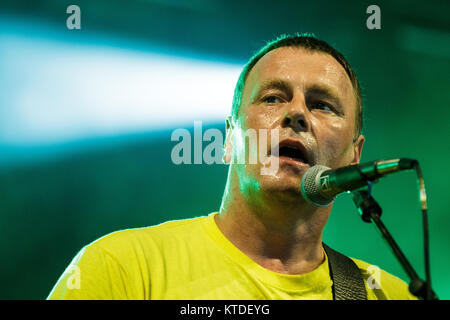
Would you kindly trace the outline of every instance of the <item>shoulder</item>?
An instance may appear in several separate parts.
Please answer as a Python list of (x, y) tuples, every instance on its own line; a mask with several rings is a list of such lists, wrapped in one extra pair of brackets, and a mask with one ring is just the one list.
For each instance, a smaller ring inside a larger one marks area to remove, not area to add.
[(173, 241), (181, 237), (185, 237), (196, 232), (201, 227), (201, 223), (207, 216), (194, 217), (194, 218), (174, 220), (164, 222), (157, 225), (139, 228), (134, 228), (119, 230), (108, 234), (99, 238), (86, 246), (88, 248), (94, 248), (99, 249), (107, 254), (114, 255), (129, 255), (134, 251), (151, 250), (152, 247), (156, 247), (165, 242)]
[(406, 282), (382, 269), (377, 266), (358, 259), (352, 258), (360, 270), (363, 277), (368, 295), (368, 299), (373, 300), (415, 300), (417, 298), (409, 292), (408, 284)]
[[(164, 271), (165, 255), (170, 255), (169, 259), (179, 252), (180, 244), (189, 243), (188, 235), (199, 234), (196, 228), (201, 228), (201, 222), (206, 216), (189, 219), (168, 221), (157, 225), (142, 228), (126, 229), (113, 232), (95, 240), (82, 248), (72, 261), (55, 286), (48, 298), (55, 299), (148, 299), (150, 295), (151, 273), (156, 270), (160, 275)], [(79, 279), (72, 285), (73, 279)]]

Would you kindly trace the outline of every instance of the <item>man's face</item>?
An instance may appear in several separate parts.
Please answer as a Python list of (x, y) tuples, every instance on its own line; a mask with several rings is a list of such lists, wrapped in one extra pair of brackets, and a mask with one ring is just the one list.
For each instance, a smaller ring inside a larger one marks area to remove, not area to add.
[[(330, 55), (294, 47), (281, 47), (270, 52), (259, 60), (248, 75), (242, 96), (242, 102), (235, 125), (231, 130), (235, 139), (240, 140), (247, 129), (268, 129), (267, 147), (269, 159), (276, 156), (269, 151), (279, 146), (271, 144), (270, 130), (278, 130), (280, 144), (278, 161), (279, 165), (278, 170), (272, 175), (261, 175), (261, 163), (254, 164), (237, 165), (236, 169), (239, 177), (241, 191), (246, 194), (246, 189), (262, 189), (282, 195), (299, 194), (301, 178), (309, 167), (318, 164), (335, 168), (359, 162), (362, 147), (364, 139), (361, 135), (354, 144), (356, 108), (356, 100), (351, 82), (343, 67)], [(231, 138), (227, 143), (227, 153), (236, 155), (238, 153), (250, 154), (256, 150), (249, 150), (249, 145), (233, 143)]]

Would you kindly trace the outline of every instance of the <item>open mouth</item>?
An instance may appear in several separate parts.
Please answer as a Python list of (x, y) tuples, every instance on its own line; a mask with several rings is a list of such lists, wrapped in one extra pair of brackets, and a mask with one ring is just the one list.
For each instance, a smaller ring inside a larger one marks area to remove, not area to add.
[(308, 164), (309, 162), (308, 155), (305, 147), (298, 141), (289, 139), (281, 141), (278, 147), (279, 157), (284, 159), (294, 161), (300, 163)]

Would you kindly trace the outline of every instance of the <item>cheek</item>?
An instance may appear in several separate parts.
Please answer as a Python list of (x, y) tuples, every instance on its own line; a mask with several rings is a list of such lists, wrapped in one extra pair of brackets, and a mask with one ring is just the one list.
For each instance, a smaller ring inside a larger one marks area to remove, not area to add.
[(321, 164), (333, 167), (337, 167), (345, 165), (351, 161), (353, 157), (352, 150), (353, 143), (352, 142), (353, 136), (352, 129), (346, 122), (339, 120), (328, 122), (328, 125), (323, 125), (323, 122), (314, 126), (318, 150), (318, 163)]
[(265, 107), (250, 105), (247, 109), (245, 113), (242, 118), (242, 122), (243, 128), (266, 129), (274, 128), (274, 124), (278, 121), (280, 117), (279, 113), (279, 109), (275, 107), (271, 108), (269, 107)]
[[(264, 147), (269, 150), (273, 140), (278, 143), (279, 132), (278, 127), (280, 119), (279, 109), (273, 108), (265, 108), (254, 106), (249, 106), (244, 114), (240, 117), (241, 134), (253, 131), (257, 138), (256, 145)], [(254, 149), (247, 151), (257, 153), (258, 150)], [(264, 150), (260, 151), (266, 154)], [(276, 132), (274, 133), (274, 128)]]

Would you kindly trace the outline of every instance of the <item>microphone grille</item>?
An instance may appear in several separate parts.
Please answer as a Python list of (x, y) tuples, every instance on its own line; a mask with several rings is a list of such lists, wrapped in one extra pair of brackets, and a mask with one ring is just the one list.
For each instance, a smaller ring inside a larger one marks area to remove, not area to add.
[(331, 204), (335, 199), (335, 197), (331, 198), (323, 196), (321, 192), (320, 183), (319, 181), (322, 173), (332, 168), (320, 165), (316, 165), (309, 168), (302, 178), (301, 189), (302, 194), (305, 199), (309, 202), (317, 206), (327, 206)]

